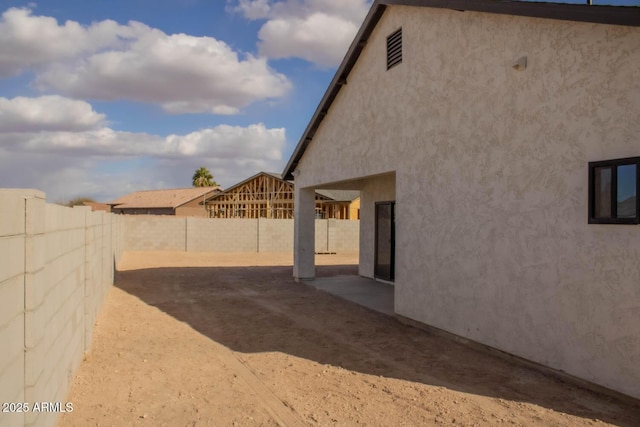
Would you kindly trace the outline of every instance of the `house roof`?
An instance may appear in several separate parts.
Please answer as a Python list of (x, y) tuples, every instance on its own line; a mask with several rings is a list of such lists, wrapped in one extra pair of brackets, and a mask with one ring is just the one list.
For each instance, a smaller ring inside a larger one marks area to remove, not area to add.
[(105, 211), (109, 212), (111, 208), (109, 204), (97, 202), (92, 202), (84, 201), (83, 204), (85, 206), (91, 207), (93, 212), (94, 211)]
[(316, 193), (335, 202), (352, 202), (360, 196), (360, 192), (356, 190), (331, 190), (317, 189)]
[(307, 127), (301, 137), (281, 176), (287, 180), (293, 179), (293, 173), (342, 86), (346, 85), (349, 74), (357, 61), (374, 29), (388, 7), (394, 5), (437, 8), (442, 8), (460, 11), (469, 11), (562, 20), (640, 27), (640, 7), (602, 6), (533, 2), (502, 0), (376, 0), (372, 6)]
[(199, 187), (195, 188), (190, 188), (142, 191), (134, 192), (108, 203), (110, 205), (118, 209), (147, 208), (176, 208), (194, 200), (205, 196), (212, 191), (220, 190), (220, 187)]

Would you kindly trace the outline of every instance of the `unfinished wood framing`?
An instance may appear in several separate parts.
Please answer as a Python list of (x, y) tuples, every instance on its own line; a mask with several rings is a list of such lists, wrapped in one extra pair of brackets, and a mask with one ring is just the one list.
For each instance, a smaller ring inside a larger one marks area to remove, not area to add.
[[(206, 205), (210, 217), (217, 218), (249, 218), (292, 219), (294, 215), (294, 187), (292, 182), (282, 180), (274, 174), (260, 173), (207, 200)], [(320, 219), (332, 218), (339, 219), (350, 219), (350, 201), (337, 201), (321, 194), (316, 194), (316, 217)]]
[(349, 202), (338, 202), (327, 199), (320, 195), (316, 195), (316, 219), (325, 219), (329, 218), (336, 219), (349, 219)]
[(293, 218), (294, 193), (292, 184), (265, 173), (256, 176), (233, 187), (208, 201), (206, 204), (212, 218), (262, 218), (285, 219)]

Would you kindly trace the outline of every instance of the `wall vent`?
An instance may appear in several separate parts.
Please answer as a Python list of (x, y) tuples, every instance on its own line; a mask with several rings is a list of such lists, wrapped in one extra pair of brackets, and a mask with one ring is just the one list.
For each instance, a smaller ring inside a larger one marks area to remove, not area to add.
[(387, 70), (402, 62), (402, 27), (387, 37)]

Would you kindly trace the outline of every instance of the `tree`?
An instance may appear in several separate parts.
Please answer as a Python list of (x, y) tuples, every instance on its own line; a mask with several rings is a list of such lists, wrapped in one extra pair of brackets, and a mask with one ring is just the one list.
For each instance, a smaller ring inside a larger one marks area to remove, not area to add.
[(77, 197), (65, 203), (64, 204), (64, 205), (69, 207), (78, 206), (83, 206), (85, 201), (86, 202), (95, 202), (95, 200), (89, 197)]
[(218, 186), (218, 184), (214, 181), (213, 176), (206, 167), (201, 167), (196, 170), (192, 178), (193, 187), (209, 187)]

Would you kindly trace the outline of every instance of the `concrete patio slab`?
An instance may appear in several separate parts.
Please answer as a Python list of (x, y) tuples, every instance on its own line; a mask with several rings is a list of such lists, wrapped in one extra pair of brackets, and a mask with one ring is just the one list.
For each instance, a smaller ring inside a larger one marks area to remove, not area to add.
[(342, 276), (322, 277), (306, 282), (315, 288), (387, 315), (394, 316), (394, 287), (390, 284), (359, 276), (349, 275), (340, 275)]

